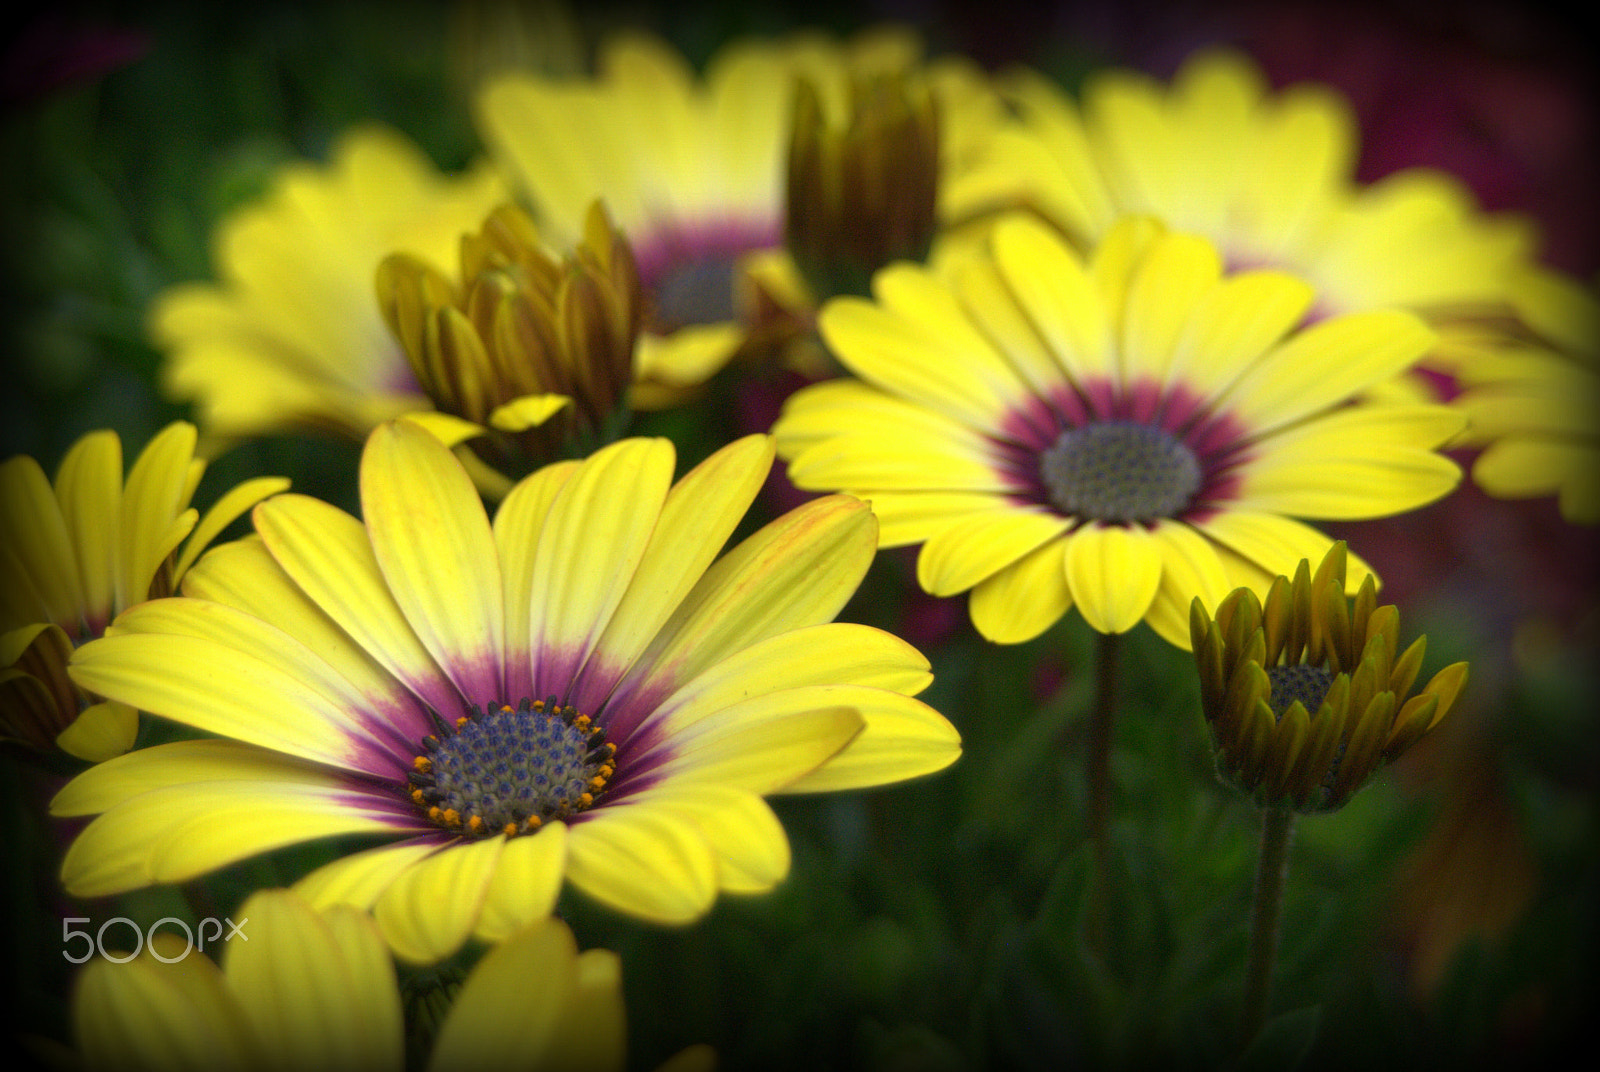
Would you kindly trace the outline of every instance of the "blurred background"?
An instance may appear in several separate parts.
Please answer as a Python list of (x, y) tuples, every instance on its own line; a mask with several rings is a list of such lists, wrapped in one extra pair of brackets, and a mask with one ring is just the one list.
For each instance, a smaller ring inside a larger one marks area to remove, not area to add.
[[(699, 64), (732, 37), (811, 26), (843, 33), (889, 18), (921, 27), (930, 53), (963, 52), (991, 69), (1026, 62), (1072, 86), (1094, 67), (1116, 63), (1168, 76), (1197, 45), (1228, 40), (1254, 55), (1275, 84), (1322, 79), (1349, 95), (1362, 125), (1361, 179), (1425, 164), (1465, 180), (1486, 210), (1526, 213), (1543, 229), (1542, 259), (1592, 281), (1598, 273), (1593, 36), (1548, 7), (1506, 3), (1427, 4), (845, 2), (513, 5), (520, 34), (474, 34), (484, 3), (380, 4), (57, 4), (9, 13), (0, 72), (0, 457), (28, 452), (49, 471), (83, 432), (111, 426), (131, 452), (185, 408), (162, 396), (144, 313), (161, 287), (211, 276), (210, 233), (219, 218), (258, 196), (280, 164), (323, 155), (347, 126), (376, 119), (399, 127), (449, 171), (481, 153), (467, 111), (468, 86), (498, 63), (579, 72), (610, 28), (652, 28)], [(689, 1042), (713, 1042), (727, 1068), (1221, 1067), (1238, 996), (1256, 839), (1254, 810), (1215, 782), (1190, 663), (1142, 627), (1128, 638), (1114, 761), (1116, 888), (1111, 949), (1102, 960), (1081, 941), (1092, 864), (1081, 843), (1092, 637), (1074, 614), (1032, 644), (998, 649), (972, 632), (962, 602), (918, 596), (906, 556), (883, 555), (846, 616), (895, 630), (928, 652), (937, 678), (925, 698), (963, 730), (966, 756), (949, 772), (909, 785), (836, 799), (781, 798), (776, 804), (795, 848), (792, 877), (772, 896), (723, 900), (706, 921), (677, 931), (646, 928), (574, 899), (561, 903), (583, 946), (607, 945), (623, 954), (633, 1067), (651, 1068)], [(1564, 524), (1550, 501), (1493, 501), (1467, 485), (1444, 501), (1405, 517), (1333, 529), (1380, 570), (1407, 635), (1428, 632), (1430, 666), (1470, 658), (1473, 682), (1449, 724), (1338, 814), (1302, 821), (1292, 860), (1270, 1054), (1280, 1067), (1434, 1067), (1592, 1051), (1597, 877), (1596, 533)], [(52, 785), (6, 758), (3, 951), (8, 1029), (66, 1039), (70, 967), (59, 956), (59, 917), (81, 913), (52, 887), (63, 833), (41, 816)], [(354, 510), (355, 444), (285, 437), (239, 445), (215, 460), (197, 499), (263, 472)], [(694, 456), (718, 442), (724, 425), (689, 415), (661, 424)], [(216, 904), (232, 904), (262, 872), (243, 866), (218, 878)], [(166, 914), (160, 891), (122, 911)]]

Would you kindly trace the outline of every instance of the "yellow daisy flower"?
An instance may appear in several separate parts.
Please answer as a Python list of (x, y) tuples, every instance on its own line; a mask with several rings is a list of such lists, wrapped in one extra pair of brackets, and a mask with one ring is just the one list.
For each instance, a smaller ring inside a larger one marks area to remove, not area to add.
[(1561, 515), (1570, 522), (1587, 525), (1600, 524), (1600, 292), (1550, 268), (1531, 268), (1513, 281), (1512, 298), (1518, 317), (1531, 336), (1475, 356), (1461, 367), (1459, 377), (1466, 391), (1454, 401), (1469, 415), (1469, 436), (1474, 443), (1488, 444), (1471, 467), (1474, 481), (1492, 496), (1510, 499), (1558, 494)]
[(474, 230), (493, 207), (509, 195), (498, 177), (484, 167), (459, 177), (443, 177), (415, 146), (392, 129), (362, 126), (338, 140), (326, 165), (298, 161), (282, 170), (265, 198), (225, 219), (215, 235), (214, 261), (220, 280), (179, 284), (160, 293), (152, 304), (148, 323), (156, 345), (165, 352), (162, 383), (172, 397), (193, 403), (197, 420), (207, 435), (224, 440), (315, 427), (361, 440), (377, 422), (429, 406), (374, 300), (374, 275), (381, 258), (400, 249), (435, 264), (453, 263), (461, 234)]
[(1416, 167), (1361, 188), (1353, 180), (1360, 135), (1350, 107), (1331, 87), (1304, 83), (1273, 93), (1252, 61), (1230, 50), (1206, 49), (1189, 58), (1168, 86), (1132, 69), (1108, 69), (1089, 76), (1076, 102), (1057, 85), (1035, 72), (1018, 72), (1003, 88), (1021, 116), (1018, 126), (991, 139), (987, 159), (953, 181), (952, 199), (968, 214), (998, 203), (1025, 203), (1087, 249), (1127, 214), (1150, 214), (1175, 229), (1203, 235), (1218, 245), (1230, 267), (1281, 267), (1309, 280), (1315, 289), (1314, 317), (1392, 306), (1417, 312), (1441, 333), (1434, 355), (1451, 366), (1456, 335), (1464, 341), (1481, 336), (1483, 317), (1504, 315), (1506, 273), (1532, 253), (1532, 226), (1517, 217), (1483, 217), (1466, 185), (1445, 173)]
[[(220, 966), (166, 929), (137, 956), (93, 959), (80, 973), (73, 996), (72, 1021), (76, 1053), (85, 1072), (193, 1069), (262, 1072), (333, 1069), (397, 1072), (407, 1067), (403, 1010), (393, 962), (370, 915), (344, 904), (319, 912), (292, 890), (255, 892), (240, 908), (240, 933), (225, 944)], [(620, 1072), (625, 1063), (625, 1033), (620, 961), (610, 950), (578, 951), (568, 926), (552, 917), (530, 924), (485, 954), (465, 979), (438, 1029), (428, 1060), (428, 1069), (577, 1069)], [(710, 1066), (704, 1046), (687, 1051), (679, 1067)]]
[(969, 614), (982, 635), (1009, 644), (1036, 637), (1075, 604), (1095, 631), (1120, 634), (1144, 620), (1174, 645), (1188, 646), (1188, 602), (1197, 593), (1212, 603), (1240, 584), (1262, 588), (1288, 564), (1326, 549), (1328, 538), (1293, 518), (1361, 518), (1406, 511), (1446, 494), (1460, 479), (1456, 466), (1433, 450), (1461, 428), (1462, 418), (1441, 405), (1353, 403), (1359, 391), (1409, 366), (1430, 346), (1433, 334), (1412, 314), (1387, 309), (1336, 317), (1296, 330), (1315, 295), (1303, 280), (1268, 269), (1225, 274), (1221, 255), (1208, 241), (1135, 218), (1117, 226), (1086, 262), (1049, 227), (1022, 213), (999, 222), (981, 255), (942, 259), (939, 269), (894, 265), (874, 278), (875, 301), (837, 298), (821, 311), (821, 332), (837, 357), (859, 377), (816, 384), (792, 395), (774, 429), (792, 480), (803, 489), (845, 489), (872, 502), (883, 546), (922, 543), (916, 569), (921, 587), (939, 597), (971, 590)]
[(920, 66), (920, 45), (909, 31), (887, 28), (841, 43), (819, 35), (801, 34), (777, 41), (741, 39), (720, 50), (699, 78), (684, 59), (657, 38), (625, 33), (607, 42), (594, 80), (555, 79), (525, 72), (490, 81), (478, 99), (477, 115), (483, 136), (531, 204), (539, 223), (559, 246), (574, 242), (593, 201), (600, 197), (635, 251), (647, 305), (633, 405), (652, 408), (678, 401), (725, 365), (745, 344), (764, 291), (782, 306), (806, 308), (806, 286), (782, 252), (786, 209), (786, 159), (798, 82), (802, 78), (818, 96), (816, 112), (844, 116), (853, 78), (915, 71), (954, 116), (971, 117), (947, 124), (945, 155), (953, 162), (967, 154), (983, 125), (977, 116), (998, 111), (999, 103), (973, 66), (951, 59)]
[(62, 864), (66, 889), (84, 898), (193, 877), (254, 854), (331, 835), (371, 834), (387, 840), (315, 870), (296, 885), (313, 903), (369, 906), (396, 953), (418, 963), (447, 956), (470, 936), (493, 942), (551, 909), (563, 880), (617, 910), (660, 923), (692, 921), (708, 910), (719, 891), (767, 891), (787, 873), (788, 842), (763, 795), (879, 785), (941, 769), (957, 758), (960, 739), (944, 717), (911, 697), (931, 680), (924, 657), (893, 635), (831, 620), (855, 590), (875, 553), (876, 523), (866, 505), (842, 495), (818, 500), (775, 521), (712, 562), (769, 473), (774, 447), (765, 435), (737, 440), (673, 483), (674, 450), (666, 439), (624, 439), (581, 461), (552, 464), (515, 485), (491, 523), (465, 469), (431, 433), (405, 420), (380, 425), (367, 441), (359, 474), (364, 523), (319, 500), (285, 494), (256, 507), (256, 538), (217, 549), (189, 575), (182, 598), (153, 601), (125, 615), (111, 635), (76, 652), (71, 669), (78, 683), (221, 737), (138, 750), (77, 777), (52, 802), (56, 815), (101, 814), (75, 839)]
[(128, 750), (138, 729), (136, 706), (105, 700), (72, 684), (66, 666), (74, 646), (100, 636), (121, 611), (145, 600), (170, 594), (198, 555), (230, 523), (258, 501), (289, 486), (284, 478), (266, 477), (250, 480), (229, 491), (202, 517), (189, 505), (206, 465), (194, 456), (197, 433), (193, 425), (176, 421), (150, 440), (123, 481), (122, 443), (115, 432), (103, 429), (80, 438), (63, 457), (53, 486), (35, 459), (19, 454), (0, 465), (0, 723), (0, 740), (18, 741), (39, 750), (61, 749), (78, 758), (97, 762)]
[(1420, 692), (1412, 693), (1426, 650), (1426, 637), (1419, 638), (1401, 653), (1398, 646), (1399, 614), (1393, 605), (1377, 606), (1375, 579), (1368, 573), (1353, 601), (1346, 598), (1347, 547), (1341, 540), (1323, 556), (1313, 576), (1308, 559), (1301, 561), (1292, 577), (1276, 577), (1264, 605), (1253, 590), (1240, 588), (1222, 600), (1212, 618), (1198, 596), (1191, 604), (1190, 630), (1202, 688), (1202, 705), (1215, 746), (1219, 774), (1264, 807), (1310, 812), (1336, 810), (1381, 767), (1399, 756), (1443, 721), (1465, 684), (1469, 667), (1462, 661), (1439, 671)]

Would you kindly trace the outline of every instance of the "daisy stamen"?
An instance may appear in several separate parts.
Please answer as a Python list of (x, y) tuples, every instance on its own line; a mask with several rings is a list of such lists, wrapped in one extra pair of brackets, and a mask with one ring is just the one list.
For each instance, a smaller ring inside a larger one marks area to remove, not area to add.
[(568, 816), (592, 806), (615, 772), (615, 745), (607, 741), (605, 731), (571, 706), (560, 706), (554, 698), (531, 702), (526, 697), (515, 707), (502, 703), (486, 712), (475, 708), (442, 735), (422, 738), (426, 755), (417, 756), (409, 775), (410, 799), (432, 821), (450, 831), (480, 837), (503, 833), (507, 836), (536, 832), (547, 822)]

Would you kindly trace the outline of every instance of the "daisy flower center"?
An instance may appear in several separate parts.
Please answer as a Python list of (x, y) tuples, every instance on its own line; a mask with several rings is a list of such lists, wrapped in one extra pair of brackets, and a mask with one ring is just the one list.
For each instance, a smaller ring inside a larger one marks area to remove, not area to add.
[(560, 707), (553, 697), (544, 701), (523, 700), (515, 709), (508, 704), (490, 705), (488, 712), (475, 708), (440, 735), (425, 737), (410, 774), (411, 799), (432, 821), (450, 831), (480, 837), (503, 833), (508, 836), (536, 831), (546, 822), (590, 807), (614, 774), (615, 746), (605, 740), (605, 731), (571, 707)]
[(1204, 482), (1199, 458), (1180, 440), (1161, 428), (1133, 421), (1106, 421), (1065, 429), (1039, 459), (1040, 476), (1052, 504), (1063, 513), (1105, 522), (1146, 521), (1177, 516), (1188, 506)]
[(1298, 663), (1267, 668), (1270, 691), (1269, 705), (1279, 719), (1294, 701), (1299, 700), (1308, 712), (1314, 714), (1320, 708), (1334, 678), (1325, 668)]
[(654, 290), (655, 304), (653, 319), (657, 325), (671, 328), (699, 324), (710, 324), (733, 320), (736, 314), (734, 295), (735, 274), (739, 259), (738, 254), (710, 254), (671, 266), (656, 283)]

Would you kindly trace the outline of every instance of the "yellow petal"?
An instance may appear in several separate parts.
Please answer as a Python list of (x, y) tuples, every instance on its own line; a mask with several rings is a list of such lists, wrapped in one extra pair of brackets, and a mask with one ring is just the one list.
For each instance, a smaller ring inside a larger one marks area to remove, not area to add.
[(762, 528), (712, 565), (675, 610), (612, 697), (612, 738), (621, 742), (649, 711), (626, 707), (631, 695), (660, 696), (745, 647), (789, 630), (831, 621), (855, 590), (872, 559), (876, 544), (876, 525), (867, 505), (848, 496), (828, 496), (799, 507)]
[(901, 492), (874, 489), (869, 493), (857, 489), (849, 492), (869, 501), (878, 523), (880, 549), (925, 542), (940, 531), (965, 519), (1016, 509), (993, 493), (921, 491)]
[(671, 482), (675, 453), (669, 440), (636, 438), (617, 442), (593, 454), (556, 494), (539, 537), (531, 568), (534, 597), (531, 603), (530, 636), (535, 652), (535, 695), (553, 692), (565, 699), (575, 674), (594, 647), (629, 588), (654, 531)]
[(244, 482), (230, 489), (204, 514), (190, 535), (173, 569), (174, 578), (182, 578), (200, 554), (231, 523), (262, 499), (287, 489), (290, 484), (289, 479), (276, 477), (259, 477)]
[(72, 723), (56, 738), (56, 745), (70, 754), (93, 763), (98, 763), (123, 754), (132, 748), (138, 733), (139, 721), (137, 709), (113, 700), (87, 706)]
[(336, 835), (404, 832), (392, 808), (373, 801), (333, 775), (304, 771), (260, 781), (231, 780), (170, 786), (130, 798), (91, 822), (67, 850), (62, 867), (63, 884), (77, 897), (94, 897), (164, 882), (180, 882), (267, 850)]
[(707, 783), (686, 784), (678, 782), (651, 789), (635, 798), (640, 806), (659, 809), (693, 823), (712, 850), (716, 863), (719, 888), (727, 892), (756, 893), (769, 891), (788, 874), (791, 853), (783, 827), (768, 804), (758, 795), (726, 785)]
[(1187, 649), (1190, 642), (1188, 611), (1191, 601), (1198, 596), (1206, 606), (1216, 606), (1233, 588), (1212, 543), (1185, 523), (1163, 520), (1150, 533), (1159, 546), (1163, 565), (1160, 586), (1146, 616), (1151, 627), (1168, 642), (1181, 649)]
[(417, 411), (404, 413), (403, 419), (424, 429), (446, 447), (454, 447), (469, 440), (487, 434), (484, 426), (454, 415), (436, 411)]
[(332, 1067), (379, 1070), (395, 1069), (403, 1060), (403, 1028), (398, 990), (392, 965), (370, 920), (362, 931), (341, 919), (338, 932), (308, 904), (290, 891), (272, 890), (254, 894), (239, 909), (242, 939), (231, 939), (226, 947), (225, 975), (263, 1042), (264, 1055), (284, 1067)]
[(1416, 508), (1445, 495), (1460, 482), (1461, 471), (1451, 459), (1432, 450), (1461, 427), (1461, 417), (1444, 407), (1363, 406), (1316, 419), (1288, 433), (1259, 439), (1256, 457), (1244, 468), (1235, 506), (1241, 509), (1305, 517), (1351, 519), (1384, 516)]
[[(1259, 568), (1268, 576), (1292, 576), (1300, 560), (1320, 563), (1333, 543), (1332, 538), (1305, 524), (1288, 518), (1255, 511), (1238, 510), (1220, 513), (1195, 524), (1196, 529)], [(1346, 595), (1355, 595), (1361, 579), (1371, 572), (1370, 567), (1351, 551), (1348, 556)]]
[(810, 773), (778, 790), (785, 793), (838, 791), (890, 784), (942, 770), (961, 756), (960, 734), (940, 713), (916, 699), (883, 690), (839, 685), (827, 691), (834, 702), (849, 703), (865, 722), (864, 728), (838, 753)]
[(373, 552), (390, 591), (413, 631), (472, 704), (502, 699), (504, 613), (501, 575), (492, 535), (479, 495), (465, 471), (438, 441), (415, 425), (400, 421), (379, 426), (369, 438), (361, 462), (361, 501)]
[(130, 469), (121, 503), (121, 556), (118, 575), (119, 606), (128, 607), (148, 597), (151, 582), (159, 565), (193, 526), (199, 515), (182, 522), (192, 486), (195, 444), (198, 435), (194, 426), (182, 421), (170, 424), (150, 441)]
[(255, 507), (255, 525), (275, 561), (313, 603), (388, 670), (439, 711), (457, 711), (461, 699), (408, 624), (380, 572), (365, 528), (354, 518), (321, 500), (285, 493)]
[(515, 433), (542, 425), (557, 413), (573, 403), (573, 398), (558, 394), (536, 394), (519, 397), (497, 407), (489, 414), (488, 421), (490, 426), (501, 431)]
[(552, 502), (559, 491), (577, 470), (580, 462), (564, 461), (545, 466), (516, 484), (504, 497), (494, 517), (493, 530), (500, 561), (504, 587), (505, 637), (508, 683), (531, 681), (531, 607), (536, 594), (532, 572), (535, 551)]
[(1160, 586), (1164, 565), (1160, 545), (1144, 530), (1118, 526), (1107, 526), (1096, 522), (1079, 528), (1068, 537), (1063, 566), (1077, 607), (1091, 627), (1102, 633), (1123, 633), (1134, 627), (1149, 610)]
[(978, 632), (991, 642), (1007, 644), (1022, 643), (1040, 635), (1064, 615), (1072, 604), (1072, 594), (1067, 582), (1064, 565), (1065, 540), (1052, 540), (975, 585), (969, 599), (969, 613)]
[(697, 582), (742, 519), (770, 472), (775, 448), (770, 436), (746, 436), (715, 452), (673, 485), (662, 504), (660, 515), (626, 593), (617, 606), (596, 649), (596, 658), (579, 674), (575, 691), (580, 705), (599, 702)]
[(84, 602), (72, 540), (54, 492), (36, 460), (21, 454), (0, 464), (0, 541), (15, 558), (18, 575), (26, 578), (32, 591), (37, 593), (43, 618), (71, 628), (76, 622)]
[(477, 840), (462, 840), (418, 861), (398, 874), (373, 904), (374, 917), (397, 958), (414, 963), (429, 965), (453, 954), (473, 931), (507, 838), (498, 835)]
[(1111, 348), (1111, 330), (1101, 294), (1082, 262), (1056, 234), (1035, 220), (1010, 217), (996, 227), (992, 240), (995, 259), (1017, 301), (1066, 373), (1078, 380), (1111, 378), (1115, 372)]
[(138, 749), (107, 760), (73, 778), (51, 799), (50, 814), (58, 816), (95, 815), (141, 793), (185, 783), (233, 780), (260, 782), (280, 777), (293, 781), (304, 775), (314, 784), (327, 784), (328, 772), (284, 755), (228, 738), (172, 742)]
[(98, 957), (86, 964), (77, 982), (72, 1007), (74, 1042), (86, 1068), (170, 1070), (177, 1072), (253, 1069), (257, 1044), (239, 1004), (225, 984), (221, 973), (207, 957), (161, 952), (172, 963), (162, 963), (148, 953), (122, 964)]
[(643, 806), (620, 805), (604, 807), (590, 820), (574, 825), (569, 836), (568, 879), (587, 895), (617, 911), (655, 923), (680, 924), (697, 919), (710, 909), (717, 892), (717, 865), (710, 846), (691, 821)]
[(1429, 350), (1436, 336), (1417, 316), (1390, 308), (1337, 317), (1319, 322), (1299, 332), (1268, 353), (1224, 394), (1224, 403), (1254, 431), (1261, 432), (1289, 425), (1305, 416), (1327, 408), (1405, 370)]
[[(183, 591), (187, 596), (232, 607), (260, 619), (313, 652), (347, 683), (346, 687), (362, 698), (350, 713), (354, 716), (361, 710), (370, 711), (383, 729), (414, 747), (419, 738), (435, 729), (422, 713), (421, 705), (387, 669), (308, 597), (284, 572), (261, 541), (247, 538), (214, 548), (184, 576)], [(402, 717), (408, 710), (413, 718)]]
[[(662, 761), (652, 764), (652, 774), (664, 779), (680, 778), (695, 782), (717, 782), (765, 795), (793, 783), (839, 753), (865, 726), (864, 716), (854, 707), (825, 705), (859, 699), (861, 690), (846, 686), (807, 686), (749, 699), (706, 717), (693, 718), (685, 725), (676, 725), (669, 719), (660, 725)], [(629, 758), (634, 764), (657, 759), (654, 749)]]
[(766, 639), (724, 659), (679, 688), (656, 706), (651, 720), (667, 720), (678, 729), (739, 702), (758, 696), (802, 686), (849, 684), (888, 689), (911, 696), (922, 690), (932, 679), (927, 660), (915, 648), (887, 632), (863, 625), (835, 622), (802, 628)]
[(366, 912), (398, 876), (428, 856), (441, 851), (441, 844), (436, 838), (424, 837), (351, 853), (314, 870), (296, 883), (293, 888), (313, 906), (323, 908), (344, 904)]
[[(234, 666), (233, 656), (239, 656), (239, 665), (255, 670), (254, 661), (314, 693), (340, 712), (338, 731), (349, 738), (358, 757), (351, 762), (380, 778), (409, 765), (421, 736), (432, 729), (417, 712), (415, 721), (402, 722), (393, 708), (404, 704), (405, 696), (392, 684), (376, 693), (353, 688), (343, 666), (333, 667), (304, 643), (249, 611), (202, 599), (170, 598), (152, 600), (125, 611), (117, 620), (114, 632), (117, 639), (132, 634), (193, 638), (208, 644), (214, 642), (232, 653), (218, 668)], [(362, 660), (352, 660), (355, 670), (366, 669)]]
[[(537, 1070), (594, 1067), (551, 1063), (562, 1036), (588, 1034), (592, 1030), (621, 1032), (620, 1014), (617, 1022), (588, 1023), (589, 1016), (609, 1014), (620, 1001), (620, 992), (590, 1010), (576, 1000), (578, 953), (570, 931), (560, 920), (546, 919), (523, 929), (485, 954), (462, 985), (436, 1038), (428, 1068), (444, 1072), (457, 1069)], [(538, 993), (530, 996), (529, 981), (537, 981)]]
[(890, 393), (928, 407), (973, 427), (993, 427), (1025, 391), (988, 344), (980, 341), (976, 368), (969, 366), (966, 353), (913, 318), (897, 314), (877, 304), (854, 298), (838, 298), (826, 304), (819, 315), (819, 328), (831, 351), (862, 379)]
[(77, 649), (68, 668), (80, 687), (203, 730), (338, 767), (362, 771), (381, 778), (395, 775), (394, 759), (387, 748), (376, 743), (352, 720), (347, 706), (319, 689), (309, 666), (279, 657), (267, 661), (204, 636), (129, 632), (109, 636)]
[(1168, 383), (1178, 343), (1202, 298), (1217, 286), (1222, 270), (1221, 258), (1212, 244), (1192, 234), (1166, 234), (1146, 253), (1130, 283), (1118, 352), (1121, 360), (1121, 383)]
[(82, 583), (83, 608), (90, 623), (98, 622), (101, 628), (111, 619), (116, 608), (116, 579), (123, 473), (121, 442), (113, 431), (99, 431), (81, 437), (63, 458), (56, 477), (56, 491)]
[(835, 414), (839, 429), (831, 436), (795, 454), (788, 473), (797, 486), (822, 489), (856, 488), (867, 489), (970, 491), (1007, 491), (1016, 483), (997, 464), (993, 440), (937, 413), (904, 405), (895, 407), (878, 406)]
[(565, 870), (567, 826), (560, 822), (550, 822), (534, 833), (507, 839), (488, 888), (474, 934), (481, 941), (496, 943), (551, 912), (561, 888)]
[(1176, 346), (1168, 375), (1187, 384), (1195, 393), (1208, 398), (1222, 389), (1298, 325), (1314, 298), (1313, 288), (1303, 280), (1279, 271), (1244, 271), (1227, 276), (1199, 299)]
[(948, 525), (928, 538), (917, 559), (917, 580), (926, 592), (938, 596), (954, 595), (970, 588), (1054, 540), (1072, 525), (1072, 520), (1043, 507), (1028, 508), (1000, 504), (992, 514), (966, 518)]

